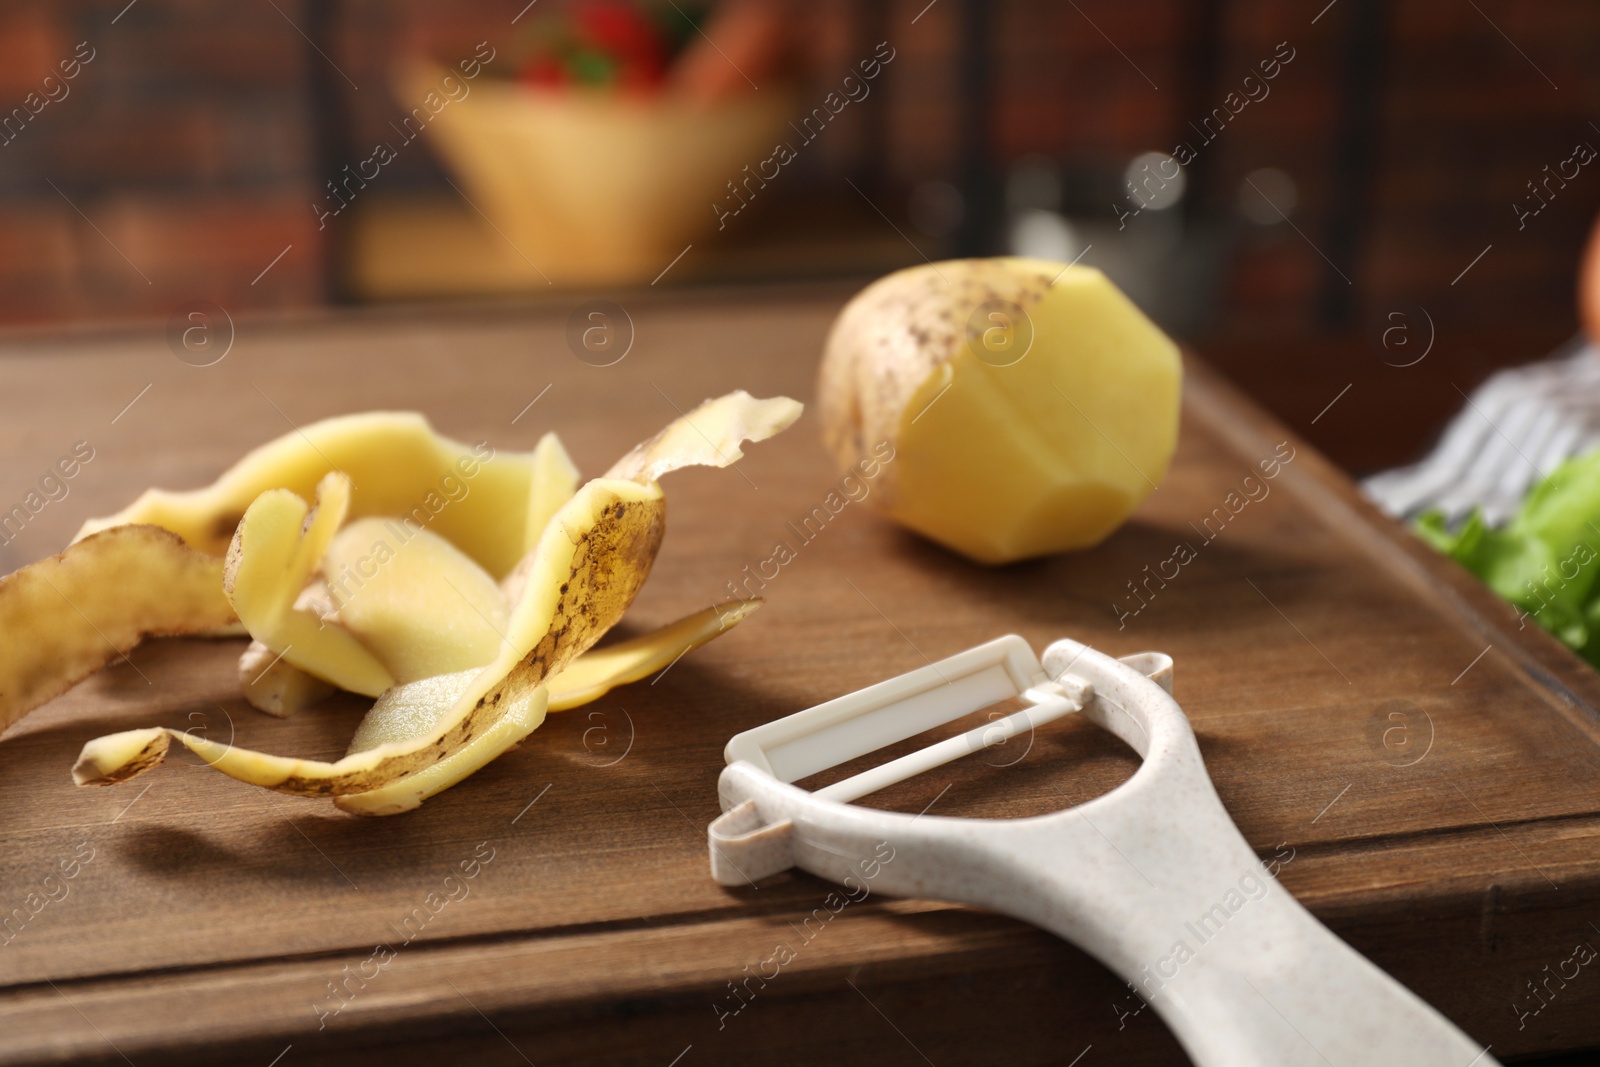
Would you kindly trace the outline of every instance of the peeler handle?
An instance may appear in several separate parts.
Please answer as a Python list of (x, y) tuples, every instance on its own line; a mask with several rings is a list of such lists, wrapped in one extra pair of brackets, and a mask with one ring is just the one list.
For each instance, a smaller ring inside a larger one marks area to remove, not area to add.
[(1257, 953), (1247, 960), (1230, 959), (1222, 954), (1184, 986), (1161, 990), (1155, 998), (1169, 1000), (1160, 1013), (1200, 1067), (1326, 1067), (1330, 1064), (1374, 1067), (1494, 1067), (1495, 1058), (1427, 1004), (1348, 946), (1280, 890), (1281, 908), (1299, 914), (1280, 925), (1295, 938), (1295, 946), (1275, 959)]
[[(1149, 901), (1117, 917), (1117, 927), (1090, 936), (1082, 929), (1051, 928), (1088, 949), (1099, 939), (1098, 954), (1130, 985), (1130, 995), (1109, 1008), (1121, 1020), (1145, 1003), (1158, 1012), (1199, 1067), (1489, 1067), (1495, 1059), (1434, 1009), (1335, 936), (1278, 884), (1258, 860), (1254, 870), (1239, 871), (1231, 896), (1226, 890), (1211, 901), (1201, 894), (1173, 894), (1162, 902)], [(1151, 931), (1171, 930), (1167, 944), (1151, 946), (1116, 936), (1131, 923)]]
[(724, 769), (720, 784), (725, 812), (709, 830), (712, 866), (722, 884), (741, 885), (794, 865), (855, 889), (968, 904), (1015, 917), (1055, 933), (1095, 956), (1128, 983), (1131, 993), (1105, 1008), (1120, 1020), (1147, 1004), (1166, 1022), (1198, 1067), (1497, 1067), (1490, 1052), (1328, 930), (1282, 887), (1238, 832), (1205, 777), (1134, 783), (1134, 790), (1053, 815), (1017, 820), (975, 820), (908, 816), (821, 801), (741, 761)]
[(1133, 994), (1156, 1010), (1200, 1067), (1491, 1067), (1495, 1062), (1486, 1049), (1331, 932), (1278, 883), (1275, 873), (1294, 858), (1280, 850), (1269, 871), (1236, 828), (1206, 774), (1190, 734), (1163, 757), (1165, 773), (1141, 778), (1077, 809), (995, 826), (978, 842), (966, 900), (1027, 920), (1081, 946), (1127, 981)]

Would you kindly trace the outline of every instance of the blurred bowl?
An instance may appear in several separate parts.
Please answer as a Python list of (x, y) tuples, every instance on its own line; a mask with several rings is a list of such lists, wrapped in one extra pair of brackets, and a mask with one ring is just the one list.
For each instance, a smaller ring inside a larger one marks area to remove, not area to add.
[[(653, 280), (686, 246), (719, 228), (715, 203), (735, 204), (726, 184), (756, 173), (756, 164), (771, 155), (790, 114), (791, 95), (772, 88), (713, 105), (692, 104), (668, 97), (639, 98), (605, 92), (548, 91), (485, 78), (473, 83), (470, 94), (445, 106), (429, 123), (433, 143), (469, 198), (512, 245), (556, 285), (622, 284)], [(402, 101), (419, 100), (436, 91), (447, 71), (418, 65), (401, 75)]]

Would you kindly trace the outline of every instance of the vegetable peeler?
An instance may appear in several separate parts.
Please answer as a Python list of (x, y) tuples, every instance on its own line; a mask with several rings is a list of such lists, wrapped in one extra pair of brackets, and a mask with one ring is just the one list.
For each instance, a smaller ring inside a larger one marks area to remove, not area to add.
[[(1152, 1005), (1200, 1067), (1491, 1067), (1498, 1061), (1439, 1013), (1338, 938), (1278, 884), (1231, 820), (1212, 785), (1187, 718), (1172, 696), (1173, 661), (1156, 651), (1114, 658), (1068, 638), (1049, 645), (1041, 661), (1021, 636), (1008, 635), (902, 675), (739, 734), (728, 743), (718, 787), (723, 814), (708, 829), (712, 875), (721, 885), (738, 885), (794, 867), (840, 883), (873, 864), (875, 886), (891, 894), (977, 906), (1029, 922), (1066, 939), (1103, 962)], [(1075, 712), (1118, 737), (1144, 760), (1128, 781), (1088, 803), (1042, 816), (1012, 819), (974, 819), (868, 810), (850, 801)], [(1012, 697), (1023, 700), (1019, 711), (812, 792), (791, 784)]]

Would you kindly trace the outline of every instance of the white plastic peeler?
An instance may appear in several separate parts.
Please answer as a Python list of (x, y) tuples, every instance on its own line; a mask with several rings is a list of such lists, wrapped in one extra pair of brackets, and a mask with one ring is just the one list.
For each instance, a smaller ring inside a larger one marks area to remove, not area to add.
[[(1172, 658), (1151, 651), (1116, 659), (1069, 639), (1049, 645), (1041, 663), (1023, 638), (1010, 634), (944, 660), (737, 735), (728, 743), (718, 789), (724, 813), (709, 826), (711, 868), (717, 882), (732, 886), (795, 867), (839, 883), (872, 865), (875, 887), (891, 894), (972, 905), (1016, 917), (1059, 935), (1096, 957), (1133, 986), (1160, 1015), (1200, 1067), (1490, 1067), (1496, 1060), (1439, 1013), (1344, 943), (1279, 886), (1233, 823), (1212, 786), (1188, 720), (1172, 696)], [(1123, 785), (1085, 804), (1049, 815), (1014, 819), (967, 819), (869, 810), (849, 801), (1075, 711), (1114, 734), (1140, 754), (1143, 765)], [(813, 792), (789, 784), (1015, 696), (1027, 705), (1013, 714)]]

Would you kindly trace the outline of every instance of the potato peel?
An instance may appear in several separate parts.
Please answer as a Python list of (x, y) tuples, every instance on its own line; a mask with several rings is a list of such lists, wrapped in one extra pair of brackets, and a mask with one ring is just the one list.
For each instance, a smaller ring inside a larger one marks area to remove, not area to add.
[(632, 480), (646, 485), (657, 481), (667, 473), (690, 466), (728, 467), (742, 458), (741, 443), (763, 441), (792, 425), (803, 411), (802, 404), (784, 396), (758, 400), (741, 390), (705, 402), (632, 450), (607, 471), (605, 477)]
[(0, 632), (8, 635), (0, 661), (0, 731), (132, 649), (146, 636), (208, 633), (233, 621), (235, 614), (222, 593), (222, 560), (191, 549), (175, 534), (151, 525), (130, 525), (100, 532), (0, 579)]
[(360, 518), (339, 532), (322, 560), (322, 568), (335, 610), (323, 617), (353, 634), (400, 684), (484, 666), (494, 659), (506, 630), (510, 607), (494, 579), (467, 555), (433, 532), (391, 519)]
[(665, 508), (659, 487), (599, 478), (589, 483), (558, 513), (538, 545), (536, 566), (507, 631), (513, 643), (482, 670), (430, 733), (328, 762), (279, 756), (226, 746), (177, 730), (132, 731), (94, 740), (86, 744), (72, 773), (78, 785), (115, 785), (163, 761), (171, 740), (179, 740), (217, 770), (251, 784), (294, 795), (331, 796), (373, 791), (438, 761), (485, 730), (509, 708), (596, 641), (621, 615), (642, 585), (661, 540)]
[(593, 649), (578, 658), (548, 683), (550, 711), (562, 711), (597, 700), (612, 689), (641, 679), (657, 671), (664, 670), (684, 654), (710, 641), (744, 620), (765, 602), (759, 597), (747, 600), (723, 602), (680, 619), (657, 630), (598, 649)]
[(332, 694), (336, 687), (295, 667), (261, 642), (253, 640), (239, 659), (238, 670), (241, 686), (248, 703), (258, 710), (278, 718), (286, 718)]
[[(543, 712), (564, 710), (594, 701), (612, 689), (668, 667), (688, 652), (726, 632), (756, 610), (763, 601), (756, 599), (715, 605), (635, 638), (585, 653), (534, 693), (548, 692), (546, 703), (515, 707), (483, 734), (437, 763), (376, 791), (334, 798), (337, 807), (360, 815), (390, 815), (412, 810), (428, 798), (452, 786), (516, 745), (543, 722)], [(426, 731), (441, 707), (446, 707), (470, 684), (473, 672), (461, 672), (396, 687), (382, 695), (359, 727), (349, 749), (354, 752)]]
[(520, 693), (510, 704), (506, 711), (481, 734), (430, 766), (374, 791), (334, 797), (334, 805), (350, 813), (373, 816), (395, 815), (413, 810), (428, 798), (460, 782), (515, 746), (543, 723), (547, 709), (548, 690), (539, 686)]
[(531, 551), (556, 512), (575, 495), (581, 483), (580, 472), (554, 433), (547, 433), (538, 443), (528, 459), (531, 477), (527, 500), (523, 553)]
[[(346, 473), (353, 483), (350, 516), (413, 517), (466, 552), (497, 578), (505, 575), (537, 541), (544, 527), (531, 525), (569, 499), (577, 484), (576, 473), (555, 435), (548, 434), (531, 453), (497, 453), (485, 443), (472, 447), (437, 433), (423, 416), (409, 412), (372, 412), (327, 419), (306, 425), (249, 452), (207, 488), (180, 492), (150, 488), (123, 512), (87, 521), (76, 538), (122, 524), (148, 523), (172, 530), (201, 552), (222, 556), (247, 508), (265, 491), (282, 488), (310, 500), (319, 481), (332, 470)], [(563, 484), (562, 468), (572, 472)]]
[(253, 501), (238, 525), (227, 553), (222, 590), (253, 638), (305, 672), (348, 691), (375, 697), (396, 682), (387, 669), (355, 636), (337, 626), (325, 624), (319, 613), (295, 606), (349, 509), (350, 483), (346, 475), (332, 471), (319, 482), (314, 506), (287, 489), (268, 490)]
[(665, 501), (656, 477), (686, 465), (726, 466), (740, 458), (743, 440), (763, 440), (791, 425), (801, 405), (784, 397), (760, 402), (741, 391), (707, 402), (631, 452), (612, 469), (620, 475), (591, 480), (555, 513), (523, 567), (527, 573), (499, 655), (477, 674), (426, 734), (356, 752), (332, 762), (288, 758), (217, 744), (190, 734), (164, 729), (129, 731), (88, 742), (72, 772), (80, 786), (122, 782), (161, 762), (175, 737), (217, 770), (251, 784), (302, 796), (344, 796), (375, 791), (450, 757), (515, 709), (532, 706), (533, 694), (589, 648), (623, 615), (647, 577), (664, 533)]

